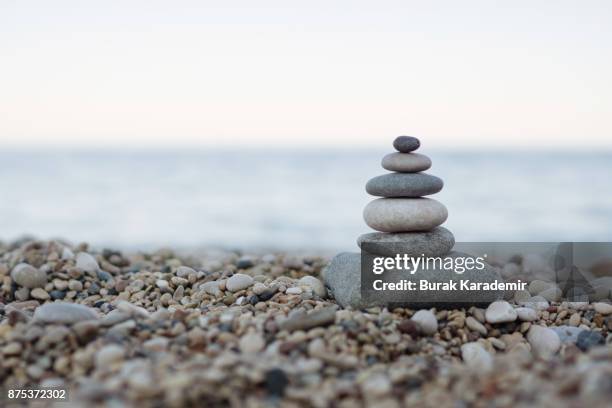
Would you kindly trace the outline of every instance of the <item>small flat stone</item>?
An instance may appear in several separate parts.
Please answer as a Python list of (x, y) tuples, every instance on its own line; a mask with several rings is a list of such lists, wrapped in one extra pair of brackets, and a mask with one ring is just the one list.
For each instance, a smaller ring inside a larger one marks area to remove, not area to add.
[(304, 316), (297, 316), (289, 318), (281, 323), (280, 326), (281, 330), (293, 331), (298, 330), (307, 330), (314, 327), (323, 326), (333, 323), (335, 320), (335, 316), (337, 308), (336, 306), (329, 306), (312, 312)]
[(424, 232), (382, 233), (378, 232), (365, 234), (360, 236), (357, 241), (358, 246), (364, 250), (372, 254), (384, 256), (394, 256), (398, 254), (412, 256), (421, 256), (421, 255), (433, 257), (446, 255), (451, 251), (455, 243), (455, 239), (452, 233), (447, 229), (443, 227), (437, 227), (430, 231)]
[(13, 268), (11, 272), (11, 277), (14, 282), (18, 285), (27, 288), (31, 288), (44, 287), (47, 282), (47, 276), (45, 272), (38, 269), (26, 263), (20, 263)]
[(555, 331), (547, 327), (532, 325), (527, 334), (527, 339), (532, 348), (533, 353), (537, 356), (544, 357), (548, 357), (556, 353), (561, 348), (561, 340)]
[(480, 343), (476, 342), (472, 342), (461, 345), (461, 352), (462, 358), (467, 366), (473, 369), (481, 371), (488, 371), (492, 368), (493, 364), (493, 359), (491, 355)]
[(517, 313), (513, 307), (509, 303), (505, 301), (497, 301), (490, 304), (485, 313), (486, 321), (492, 324), (499, 323), (514, 322), (517, 318)]
[(366, 192), (372, 195), (382, 197), (420, 197), (434, 194), (442, 190), (443, 186), (443, 181), (438, 177), (424, 173), (391, 173), (375, 177), (369, 180), (366, 185)]
[(434, 314), (429, 310), (419, 310), (412, 316), (411, 320), (415, 322), (419, 327), (421, 332), (427, 335), (432, 335), (436, 333), (438, 329), (438, 323), (436, 318)]
[(408, 136), (400, 136), (395, 139), (393, 143), (393, 147), (400, 152), (404, 153), (408, 153), (418, 149), (420, 146), (420, 141), (416, 137)]
[(63, 302), (56, 302), (54, 303), (48, 303), (37, 308), (34, 314), (34, 319), (44, 323), (71, 324), (82, 321), (89, 320), (94, 320), (98, 318), (97, 314), (93, 309), (83, 305)]
[(248, 275), (237, 273), (239, 274), (235, 274), (228, 279), (226, 283), (226, 289), (231, 292), (236, 292), (247, 288), (252, 285), (254, 281), (252, 277)]
[(403, 173), (414, 173), (427, 170), (431, 167), (432, 163), (430, 158), (424, 155), (416, 153), (390, 153), (383, 157), (381, 164), (384, 169), (391, 171)]
[(400, 232), (429, 231), (446, 221), (448, 214), (446, 207), (438, 201), (427, 198), (381, 198), (371, 201), (365, 208), (363, 214), (366, 224), (377, 231), (386, 232)]
[(30, 296), (35, 299), (42, 300), (48, 300), (50, 297), (49, 293), (44, 290), (45, 289), (39, 288), (35, 288), (30, 292)]

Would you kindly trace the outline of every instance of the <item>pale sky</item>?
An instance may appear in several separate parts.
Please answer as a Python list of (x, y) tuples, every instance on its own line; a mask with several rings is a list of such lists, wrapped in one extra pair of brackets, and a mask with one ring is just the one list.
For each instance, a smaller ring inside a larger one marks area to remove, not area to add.
[(295, 1), (117, 0), (95, 1), (1, 0), (0, 5), (0, 148), (47, 146), (68, 147), (313, 146), (380, 146), (400, 134), (419, 135), (430, 147), (505, 148), (612, 147), (612, 1), (604, 1)]

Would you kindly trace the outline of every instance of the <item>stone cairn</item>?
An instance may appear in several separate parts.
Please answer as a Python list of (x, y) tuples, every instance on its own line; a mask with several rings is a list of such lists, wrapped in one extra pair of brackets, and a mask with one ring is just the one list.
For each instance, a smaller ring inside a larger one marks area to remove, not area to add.
[(448, 255), (455, 243), (454, 235), (448, 229), (439, 226), (446, 221), (448, 214), (446, 207), (438, 201), (424, 197), (441, 191), (444, 182), (439, 178), (423, 172), (431, 167), (432, 163), (429, 157), (415, 152), (420, 146), (420, 142), (417, 138), (409, 136), (398, 136), (392, 144), (397, 151), (384, 156), (382, 160), (382, 168), (393, 172), (372, 178), (366, 185), (366, 191), (373, 196), (382, 197), (372, 201), (365, 207), (363, 215), (366, 224), (378, 232), (361, 235), (358, 239), (358, 244), (362, 249), (374, 255), (391, 256), (398, 254), (413, 256), (427, 256), (434, 257)]

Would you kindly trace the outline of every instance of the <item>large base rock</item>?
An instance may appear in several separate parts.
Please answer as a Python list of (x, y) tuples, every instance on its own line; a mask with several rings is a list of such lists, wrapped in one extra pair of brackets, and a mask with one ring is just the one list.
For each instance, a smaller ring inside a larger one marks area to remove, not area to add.
[[(503, 297), (503, 292), (498, 290), (491, 291), (475, 290), (456, 290), (446, 291), (440, 290), (394, 291), (362, 293), (361, 286), (363, 281), (369, 285), (369, 281), (380, 278), (372, 274), (363, 280), (361, 275), (361, 254), (345, 252), (338, 255), (334, 258), (324, 271), (324, 277), (326, 285), (335, 299), (341, 306), (359, 309), (376, 306), (387, 307), (431, 307), (446, 308), (488, 304)], [(386, 282), (414, 281), (417, 285), (421, 279), (431, 283), (457, 282), (458, 286), (461, 280), (466, 280), (473, 283), (484, 282), (490, 283), (503, 281), (500, 275), (491, 266), (487, 265), (484, 270), (478, 270), (466, 271), (462, 274), (458, 274), (451, 270), (419, 270), (411, 275), (408, 271), (402, 270), (387, 271), (379, 277)], [(465, 257), (470, 255), (458, 252), (452, 252), (446, 257)]]
[(397, 254), (412, 256), (443, 256), (449, 253), (455, 244), (455, 240), (453, 234), (447, 229), (443, 227), (437, 227), (430, 231), (420, 232), (386, 233), (375, 232), (361, 235), (357, 241), (358, 246), (370, 253), (383, 256), (390, 256), (394, 257)]

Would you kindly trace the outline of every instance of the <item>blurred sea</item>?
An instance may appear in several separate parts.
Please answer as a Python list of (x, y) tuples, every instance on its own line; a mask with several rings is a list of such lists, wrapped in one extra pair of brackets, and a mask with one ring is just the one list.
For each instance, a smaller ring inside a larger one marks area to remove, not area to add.
[[(333, 251), (357, 249), (355, 241), (358, 235), (370, 231), (361, 218), (362, 209), (370, 199), (363, 188), (368, 179), (385, 172), (379, 165), (385, 151), (265, 151), (261, 150), (223, 151), (195, 151), (0, 152), (0, 239), (7, 241), (29, 234), (41, 238), (65, 238), (74, 243), (86, 241), (97, 247), (111, 246), (127, 249), (150, 249), (163, 246), (183, 248), (209, 247), (306, 251), (311, 250)], [(447, 206), (450, 215), (445, 225), (454, 233), (457, 241), (612, 241), (612, 153), (443, 152), (423, 150), (434, 162), (429, 172), (445, 180), (444, 190), (433, 197)]]

